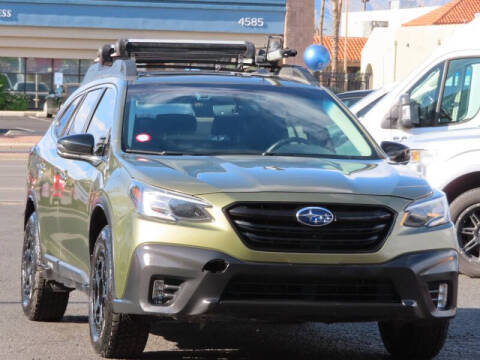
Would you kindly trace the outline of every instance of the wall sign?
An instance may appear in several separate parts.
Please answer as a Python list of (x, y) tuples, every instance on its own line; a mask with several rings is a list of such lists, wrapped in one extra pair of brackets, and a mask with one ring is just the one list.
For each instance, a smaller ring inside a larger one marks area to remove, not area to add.
[(263, 17), (243, 17), (237, 22), (243, 27), (263, 27), (265, 26), (265, 22)]
[(11, 9), (0, 9), (0, 18), (11, 18), (13, 15), (13, 10)]
[(63, 85), (63, 73), (59, 72), (55, 72), (54, 75), (54, 85), (58, 86), (56, 87)]
[(185, 1), (163, 0), (130, 0), (126, 1), (116, 0), (101, 1), (90, 0), (6, 0), (0, 6), (0, 24), (5, 23), (9, 25), (60, 27), (123, 29), (206, 32), (267, 34), (282, 34), (284, 30), (286, 0), (193, 0)]

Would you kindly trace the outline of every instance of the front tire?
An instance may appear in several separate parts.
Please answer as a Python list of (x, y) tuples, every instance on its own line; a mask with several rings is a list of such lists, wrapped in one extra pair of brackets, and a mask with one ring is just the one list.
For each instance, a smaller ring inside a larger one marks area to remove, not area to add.
[(97, 353), (106, 358), (134, 358), (140, 356), (146, 345), (149, 333), (149, 323), (144, 317), (126, 314), (118, 314), (113, 311), (113, 269), (111, 252), (109, 246), (111, 243), (111, 232), (109, 226), (105, 226), (100, 233), (96, 241), (91, 260), (89, 299), (89, 320), (90, 336), (93, 347)]
[(480, 187), (466, 192), (457, 197), (450, 205), (452, 220), (456, 226), (458, 239), (460, 250), (459, 264), (460, 272), (471, 277), (480, 277)]
[(39, 232), (36, 212), (33, 212), (30, 216), (25, 227), (24, 234), (24, 241), (22, 253), (21, 276), (21, 290), (22, 308), (25, 314), (30, 320), (37, 321), (58, 321), (62, 319), (68, 304), (69, 294), (69, 290), (54, 290), (48, 280), (43, 277), (39, 269), (41, 259), (40, 255)]
[(449, 320), (430, 320), (432, 321), (414, 322), (379, 322), (379, 328), (382, 340), (386, 348), (395, 358), (406, 359), (414, 358), (421, 359), (430, 359), (436, 356), (440, 351), (444, 345), (448, 334)]

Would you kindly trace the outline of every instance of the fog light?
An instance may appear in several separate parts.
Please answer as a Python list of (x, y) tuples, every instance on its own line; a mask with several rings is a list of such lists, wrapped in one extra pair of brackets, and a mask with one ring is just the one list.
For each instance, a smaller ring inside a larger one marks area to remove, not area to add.
[(447, 308), (448, 294), (448, 284), (446, 283), (440, 283), (438, 289), (438, 298), (437, 309), (440, 310), (444, 310)]
[(165, 284), (164, 280), (154, 280), (153, 282), (152, 295), (152, 300), (153, 304), (157, 305), (161, 305), (165, 303)]
[(173, 302), (182, 282), (176, 279), (155, 279), (152, 281), (151, 298), (151, 303), (155, 305), (170, 305), (171, 302)]
[(433, 303), (437, 310), (442, 311), (448, 308), (448, 282), (433, 281), (428, 283), (429, 291)]

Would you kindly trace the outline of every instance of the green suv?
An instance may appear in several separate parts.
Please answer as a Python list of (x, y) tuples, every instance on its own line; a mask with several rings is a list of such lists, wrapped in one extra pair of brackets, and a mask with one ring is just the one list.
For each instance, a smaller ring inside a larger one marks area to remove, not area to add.
[(281, 66), (282, 58), (296, 54), (274, 41), (259, 52), (247, 42), (181, 42), (146, 40), (125, 40), (102, 48), (97, 63), (91, 66), (80, 88), (65, 102), (47, 133), (32, 150), (28, 162), (28, 189), (21, 275), (22, 307), (29, 320), (54, 321), (63, 318), (71, 290), (81, 290), (89, 295), (89, 329), (94, 350), (104, 357), (136, 357), (144, 350), (152, 317), (189, 321), (245, 319), (280, 322), (317, 322), (378, 321), (384, 345), (395, 356), (432, 358), (440, 351), (446, 339), (449, 321), (455, 315), (458, 274), (457, 243), (445, 196), (408, 170), (409, 148), (386, 141), (379, 148), (348, 110), (327, 90), (309, 84), (308, 74), (300, 68)]

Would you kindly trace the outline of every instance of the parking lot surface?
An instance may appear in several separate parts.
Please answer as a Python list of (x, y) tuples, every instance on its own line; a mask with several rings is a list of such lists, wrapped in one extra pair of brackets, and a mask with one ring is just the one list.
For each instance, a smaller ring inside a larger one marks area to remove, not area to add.
[[(289, 325), (242, 323), (208, 324), (202, 327), (197, 324), (181, 325), (164, 322), (154, 324), (143, 359), (315, 359), (388, 359), (375, 324), (307, 324)], [(77, 292), (73, 293), (64, 319), (58, 323), (29, 322), (23, 315), (20, 303), (20, 260), (22, 244), (22, 230), (26, 153), (5, 153), (0, 155), (0, 349), (0, 359), (97, 359), (89, 343), (86, 296)], [(460, 283), (458, 315), (451, 325), (448, 341), (438, 359), (453, 359), (472, 360), (480, 358), (480, 280), (462, 277)], [(0, 128), (4, 126), (0, 118)]]

